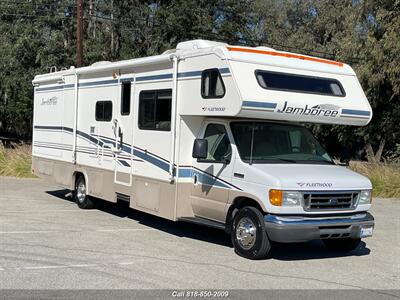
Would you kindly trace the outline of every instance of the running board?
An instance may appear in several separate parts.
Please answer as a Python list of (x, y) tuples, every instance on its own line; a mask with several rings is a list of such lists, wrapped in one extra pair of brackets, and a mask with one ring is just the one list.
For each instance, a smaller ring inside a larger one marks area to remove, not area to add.
[(225, 224), (217, 221), (207, 219), (200, 217), (181, 217), (183, 218), (178, 218), (178, 221), (182, 221), (192, 223), (206, 226), (218, 229), (225, 230)]
[(130, 196), (128, 195), (123, 194), (119, 193), (114, 193), (116, 194), (116, 198), (117, 202), (119, 201), (123, 202), (130, 203)]

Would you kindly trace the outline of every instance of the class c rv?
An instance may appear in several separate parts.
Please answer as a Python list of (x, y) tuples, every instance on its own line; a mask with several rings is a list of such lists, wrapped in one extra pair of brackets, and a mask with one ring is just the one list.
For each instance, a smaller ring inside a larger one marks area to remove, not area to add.
[(33, 173), (70, 189), (78, 207), (85, 209), (94, 207), (97, 198), (113, 202), (126, 201), (131, 208), (174, 221), (187, 221), (223, 229), (230, 235), (236, 253), (250, 259), (266, 258), (273, 242), (291, 243), (320, 239), (329, 247), (343, 252), (358, 248), (361, 239), (372, 235), (375, 220), (368, 211), (371, 206), (371, 181), (335, 162), (304, 125), (312, 123), (364, 126), (373, 118), (371, 108), (353, 69), (346, 64), (320, 58), (278, 51), (265, 47), (244, 47), (203, 40), (180, 42), (176, 48), (160, 55), (115, 62), (99, 62), (87, 67), (69, 69), (36, 76), (34, 80)]

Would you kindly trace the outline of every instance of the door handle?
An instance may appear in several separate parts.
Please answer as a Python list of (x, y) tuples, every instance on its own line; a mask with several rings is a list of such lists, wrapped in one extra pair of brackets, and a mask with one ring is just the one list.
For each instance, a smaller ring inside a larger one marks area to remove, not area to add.
[(198, 185), (197, 184), (198, 179), (196, 173), (193, 177), (193, 181), (194, 185)]

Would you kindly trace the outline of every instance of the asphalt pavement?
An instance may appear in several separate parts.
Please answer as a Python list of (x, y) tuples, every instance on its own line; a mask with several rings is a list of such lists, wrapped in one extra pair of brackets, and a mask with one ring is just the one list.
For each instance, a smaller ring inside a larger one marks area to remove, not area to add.
[(0, 177), (0, 289), (158, 289), (181, 290), (191, 289), (222, 290), (237, 289), (241, 290), (256, 289), (341, 289), (362, 290), (381, 292), (400, 288), (400, 220), (399, 216), (400, 200), (392, 199), (374, 199), (372, 213), (375, 218), (376, 225), (373, 238), (365, 239), (360, 248), (350, 253), (345, 254), (327, 250), (320, 241), (305, 243), (276, 245), (270, 258), (262, 261), (251, 261), (240, 257), (234, 253), (229, 237), (221, 231), (187, 223), (173, 222), (130, 209), (124, 206), (105, 203), (98, 209), (80, 210), (68, 196), (68, 191), (39, 179), (16, 179)]

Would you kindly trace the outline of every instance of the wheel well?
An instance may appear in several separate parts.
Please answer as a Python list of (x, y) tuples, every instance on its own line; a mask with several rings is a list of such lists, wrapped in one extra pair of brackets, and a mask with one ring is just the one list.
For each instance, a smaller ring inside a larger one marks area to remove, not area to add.
[(83, 173), (78, 171), (77, 171), (73, 173), (72, 180), (72, 190), (76, 189), (75, 188), (76, 182), (78, 178), (83, 177), (86, 181), (86, 179)]
[(246, 206), (249, 206), (257, 208), (263, 214), (263, 210), (261, 206), (256, 200), (246, 197), (237, 197), (233, 202), (229, 208), (226, 218), (225, 226), (225, 230), (227, 233), (231, 233), (230, 232), (231, 223), (235, 214), (242, 208)]

